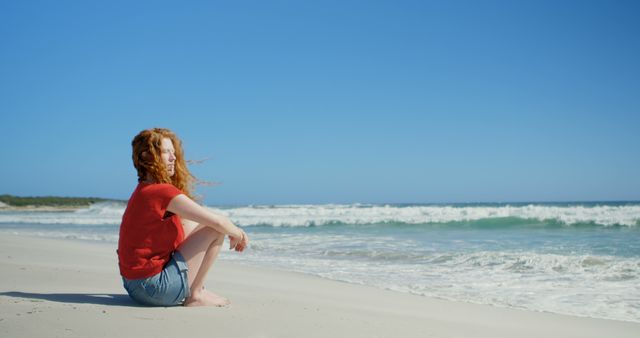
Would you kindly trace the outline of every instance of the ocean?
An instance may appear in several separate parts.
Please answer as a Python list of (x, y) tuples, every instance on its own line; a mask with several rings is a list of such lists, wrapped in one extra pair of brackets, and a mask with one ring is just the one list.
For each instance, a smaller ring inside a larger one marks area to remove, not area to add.
[[(241, 254), (224, 250), (220, 259), (244, 265), (267, 267), (310, 274), (329, 279), (450, 300), (589, 317), (640, 322), (640, 202), (577, 202), (573, 203), (418, 204), (384, 205), (357, 204), (345, 205), (285, 205), (211, 206), (211, 210), (225, 215), (247, 231), (251, 239), (250, 249)], [(117, 202), (105, 202), (75, 211), (28, 211), (0, 210), (0, 233), (8, 233), (117, 243), (118, 227), (126, 204)]]

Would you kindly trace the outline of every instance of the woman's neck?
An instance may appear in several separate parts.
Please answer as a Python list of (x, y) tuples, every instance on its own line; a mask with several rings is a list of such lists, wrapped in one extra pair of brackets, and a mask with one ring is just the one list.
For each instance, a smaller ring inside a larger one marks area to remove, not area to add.
[(148, 174), (147, 177), (143, 180), (140, 181), (140, 183), (151, 184), (156, 183)]

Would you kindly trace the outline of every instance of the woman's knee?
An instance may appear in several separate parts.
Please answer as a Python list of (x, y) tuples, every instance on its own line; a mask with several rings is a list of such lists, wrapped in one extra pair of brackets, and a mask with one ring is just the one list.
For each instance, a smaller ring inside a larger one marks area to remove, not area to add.
[(210, 238), (212, 244), (218, 245), (222, 245), (224, 241), (225, 235), (215, 229), (210, 227), (207, 227), (204, 229), (207, 237)]
[(222, 245), (224, 241), (225, 235), (217, 231), (215, 233), (215, 237), (213, 240), (213, 244), (216, 245)]

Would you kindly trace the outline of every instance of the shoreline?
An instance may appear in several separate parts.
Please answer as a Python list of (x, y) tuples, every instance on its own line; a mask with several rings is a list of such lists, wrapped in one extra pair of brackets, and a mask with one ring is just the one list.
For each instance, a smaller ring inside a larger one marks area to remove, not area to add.
[(390, 337), (400, 335), (411, 337), (543, 337), (635, 337), (640, 331), (640, 323), (564, 315), (443, 300), (335, 281), (303, 274), (235, 264), (223, 260), (215, 263), (207, 279), (207, 288), (231, 299), (232, 305), (226, 308), (158, 308), (140, 307), (130, 300), (122, 287), (115, 252), (116, 243), (99, 243), (76, 240), (55, 239), (3, 234), (0, 238), (0, 264), (4, 273), (0, 283), (0, 334), (12, 337), (86, 336), (105, 337), (113, 335), (113, 325), (118, 325), (126, 336), (148, 336), (167, 337), (186, 333), (197, 336), (213, 335), (248, 337)]

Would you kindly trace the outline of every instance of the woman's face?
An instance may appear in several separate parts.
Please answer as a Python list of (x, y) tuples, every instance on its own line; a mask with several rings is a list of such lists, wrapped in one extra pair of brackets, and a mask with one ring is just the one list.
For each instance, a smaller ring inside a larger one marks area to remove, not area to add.
[(163, 138), (161, 146), (161, 154), (162, 160), (164, 164), (168, 171), (168, 174), (170, 177), (174, 175), (175, 171), (175, 161), (176, 159), (175, 154), (175, 150), (172, 141), (168, 138)]

